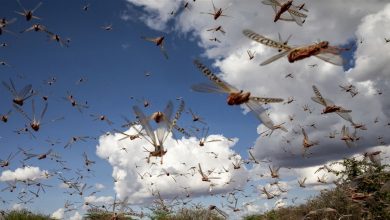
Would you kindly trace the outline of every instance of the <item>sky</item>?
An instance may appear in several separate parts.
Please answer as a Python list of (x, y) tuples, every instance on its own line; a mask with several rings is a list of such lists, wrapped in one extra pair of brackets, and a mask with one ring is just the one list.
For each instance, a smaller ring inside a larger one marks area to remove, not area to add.
[[(322, 165), (370, 151), (381, 150), (383, 161), (387, 162), (390, 122), (390, 103), (387, 97), (390, 81), (389, 44), (384, 39), (390, 37), (390, 5), (384, 0), (311, 1), (305, 3), (307, 17), (302, 27), (287, 21), (273, 22), (274, 10), (259, 0), (214, 0), (215, 8), (222, 8), (224, 15), (215, 20), (208, 13), (214, 9), (210, 0), (188, 1), (189, 7), (183, 8), (187, 1), (126, 0), (106, 1), (44, 1), (32, 14), (39, 18), (28, 21), (16, 12), (23, 10), (16, 0), (1, 0), (0, 15), (10, 21), (0, 36), (0, 59), (7, 64), (0, 66), (0, 80), (9, 84), (11, 78), (18, 90), (31, 83), (35, 94), (20, 107), (27, 115), (32, 116), (32, 100), (34, 100), (37, 118), (47, 102), (48, 107), (39, 130), (20, 134), (14, 132), (30, 125), (25, 117), (13, 106), (11, 93), (2, 85), (0, 89), (0, 115), (12, 110), (7, 123), (0, 122), (0, 162), (19, 151), (6, 167), (0, 168), (1, 203), (0, 209), (25, 208), (66, 219), (79, 219), (86, 211), (85, 201), (98, 205), (112, 202), (114, 198), (127, 199), (135, 210), (150, 206), (153, 199), (152, 192), (158, 191), (168, 200), (177, 197), (185, 200), (187, 186), (193, 201), (206, 205), (217, 204), (233, 218), (248, 214), (272, 209), (276, 205), (289, 205), (296, 196), (298, 204), (332, 184), (320, 185), (315, 181), (324, 174), (313, 172)], [(134, 135), (140, 127), (127, 129), (120, 126), (126, 123), (122, 116), (135, 121), (133, 106), (137, 104), (147, 115), (163, 110), (170, 99), (177, 110), (181, 100), (185, 101), (185, 109), (177, 123), (188, 131), (209, 127), (208, 140), (218, 140), (199, 146), (200, 132), (191, 132), (191, 138), (177, 132), (168, 136), (165, 145), (168, 150), (162, 165), (159, 158), (146, 162), (147, 152), (152, 146), (144, 139), (120, 140), (123, 136), (117, 130)], [(275, 124), (283, 123), (288, 132), (276, 130), (269, 136), (261, 135), (268, 129), (244, 106), (227, 106), (225, 94), (209, 94), (192, 91), (191, 85), (210, 82), (193, 64), (194, 58), (199, 60), (230, 85), (260, 97), (295, 98), (291, 104), (276, 103), (264, 106)], [(251, 40), (241, 33), (245, 28), (276, 41), (279, 32), (284, 39), (291, 34), (288, 44), (292, 46), (308, 45), (327, 40), (331, 45), (351, 49), (342, 54), (345, 61), (344, 66), (336, 66), (313, 57), (291, 63), (284, 57), (265, 66), (258, 65), (278, 52), (277, 50)], [(316, 86), (324, 97), (349, 110), (354, 122), (366, 124), (367, 130), (356, 130), (360, 140), (348, 147), (338, 134), (331, 140), (328, 132), (339, 131), (345, 124), (353, 134), (353, 125), (334, 113), (321, 115), (323, 107), (310, 99), (314, 96), (312, 85)], [(264, 185), (271, 191), (277, 191), (271, 183), (268, 165), (280, 168), (280, 185), (290, 191), (268, 201), (259, 191)], [(60, 176), (88, 185), (85, 193), (81, 196), (61, 184)], [(20, 33), (34, 24), (41, 24), (51, 33), (57, 34), (64, 40), (64, 45), (50, 39), (49, 33), (32, 31)], [(28, 187), (19, 181), (33, 178), (49, 186), (37, 197), (28, 190), (36, 192), (37, 188)], [(52, 148), (52, 154), (60, 157), (64, 165), (50, 159), (27, 158), (19, 149), (35, 154), (43, 154)], [(233, 161), (247, 160), (249, 147), (257, 160), (267, 160), (271, 163), (245, 164), (239, 169), (233, 169)], [(302, 158), (302, 126), (310, 139), (319, 143), (308, 150), (308, 157)], [(199, 162), (204, 170), (215, 169), (213, 174), (220, 178), (209, 183), (203, 182), (197, 168)], [(236, 191), (239, 206), (243, 210), (235, 214), (228, 206), (233, 198), (220, 196)], [(156, 45), (143, 39), (164, 36), (164, 48), (169, 56), (167, 60)], [(66, 98), (71, 93), (77, 102), (89, 106), (80, 112)], [(341, 89), (340, 85), (354, 85), (359, 93), (353, 97)], [(36, 7), (41, 1), (21, 1), (21, 5), (27, 10)], [(192, 121), (189, 109), (200, 115), (207, 125)], [(310, 188), (300, 189), (296, 180), (305, 177)], [(95, 119), (91, 115), (106, 115), (113, 125)], [(10, 192), (7, 185), (15, 179), (19, 180), (15, 192)], [(74, 211), (64, 212), (65, 201), (73, 202)], [(84, 151), (93, 164), (85, 168), (83, 156)], [(206, 31), (221, 25), (226, 33)], [(87, 137), (67, 147), (72, 137)], [(249, 60), (247, 50), (255, 52), (255, 59)], [(312, 113), (303, 110), (303, 105), (308, 105)], [(177, 176), (166, 176), (163, 169)], [(143, 108), (144, 98), (151, 104)], [(292, 73), (293, 78), (286, 78), (287, 73)], [(152, 173), (141, 178), (138, 174)], [(43, 101), (42, 96), (48, 96), (48, 101)], [(45, 173), (56, 174), (46, 178)], [(57, 79), (51, 84), (47, 83), (53, 78)], [(328, 176), (329, 183), (335, 177)], [(210, 41), (216, 37), (220, 42)], [(304, 1), (293, 1), (298, 5)], [(24, 204), (31, 198), (33, 202)], [(291, 122), (289, 116), (295, 116)]]

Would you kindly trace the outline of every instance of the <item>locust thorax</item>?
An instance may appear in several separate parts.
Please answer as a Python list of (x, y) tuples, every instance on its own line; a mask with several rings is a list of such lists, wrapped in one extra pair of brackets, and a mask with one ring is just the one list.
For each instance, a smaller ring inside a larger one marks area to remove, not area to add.
[(25, 16), (27, 21), (30, 21), (31, 20), (33, 15), (32, 12), (33, 11), (28, 11), (30, 12), (27, 12)]
[(167, 150), (163, 151), (165, 150), (160, 150), (156, 151), (150, 152), (150, 156), (159, 157), (160, 157), (164, 156), (167, 152)]
[(23, 106), (24, 102), (24, 100), (20, 98), (14, 98), (13, 101), (14, 103), (20, 106)]
[(329, 44), (329, 42), (327, 41), (322, 41), (317, 44), (319, 48), (324, 49), (328, 48)]
[(341, 110), (341, 107), (334, 105), (330, 106), (326, 106), (324, 110), (323, 108), (323, 112), (320, 114), (325, 114), (330, 113)]
[(341, 138), (341, 140), (346, 141), (350, 140), (351, 139), (349, 135), (348, 134), (344, 134)]
[(40, 127), (40, 123), (35, 121), (34, 121), (30, 123), (31, 128), (35, 131), (38, 131)]
[(307, 47), (301, 48), (296, 49), (292, 51), (288, 54), (288, 60), (291, 64), (292, 63), (296, 61), (304, 59), (313, 55), (316, 55), (320, 53), (322, 51), (320, 50), (327, 49), (329, 46), (329, 42), (327, 41), (323, 41), (318, 43)]
[(242, 90), (239, 92), (234, 92), (230, 93), (227, 99), (228, 106), (229, 105), (240, 105), (249, 101), (250, 93), (251, 92), (245, 92), (245, 94)]
[(8, 116), (4, 115), (2, 115), (0, 119), (2, 121), (5, 123), (8, 121)]
[(9, 161), (5, 161), (7, 162), (3, 163), (1, 167), (5, 167), (9, 166)]
[(33, 25), (34, 31), (39, 31), (40, 29), (40, 25), (39, 24), (35, 24)]
[(161, 37), (157, 39), (156, 44), (158, 46), (159, 46), (163, 43), (164, 37)]
[(160, 112), (157, 112), (153, 113), (151, 117), (156, 123), (160, 123), (164, 118), (164, 113)]

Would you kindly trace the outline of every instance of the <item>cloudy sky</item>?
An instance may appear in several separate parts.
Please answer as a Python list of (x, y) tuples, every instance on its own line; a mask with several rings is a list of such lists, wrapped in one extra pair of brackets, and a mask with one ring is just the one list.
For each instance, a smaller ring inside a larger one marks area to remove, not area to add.
[[(79, 219), (85, 211), (84, 202), (100, 205), (112, 203), (115, 197), (127, 200), (136, 210), (150, 206), (157, 190), (168, 200), (176, 197), (186, 200), (187, 193), (194, 202), (217, 205), (233, 216), (272, 209), (275, 205), (288, 205), (297, 196), (297, 204), (327, 186), (317, 185), (317, 176), (321, 177), (324, 173), (313, 173), (317, 168), (327, 163), (378, 149), (383, 151), (382, 158), (387, 160), (390, 124), (390, 102), (387, 96), (390, 83), (390, 43), (386, 43), (385, 38), (390, 38), (390, 5), (384, 0), (309, 1), (305, 5), (307, 17), (302, 27), (287, 21), (273, 22), (274, 12), (271, 6), (265, 5), (259, 0), (213, 0), (215, 7), (223, 9), (223, 16), (213, 20), (213, 3), (208, 0), (187, 1), (181, 0), (170, 1), (166, 0), (68, 1), (45, 1), (33, 14), (40, 19), (27, 20), (14, 11), (24, 11), (17, 1), (1, 1), (1, 16), (12, 22), (2, 27), (0, 38), (0, 61), (8, 65), (0, 65), (0, 79), (9, 84), (10, 78), (18, 91), (30, 83), (36, 94), (20, 107), (31, 117), (33, 98), (38, 118), (45, 104), (41, 96), (48, 96), (48, 108), (38, 132), (15, 132), (29, 125), (28, 120), (13, 107), (11, 93), (2, 85), (0, 96), (0, 116), (12, 110), (7, 123), (0, 122), (0, 159), (2, 165), (10, 155), (10, 164), (0, 168), (1, 209), (26, 207), (32, 210), (46, 213), (58, 218)], [(148, 165), (145, 158), (152, 147), (145, 139), (124, 139), (118, 131), (134, 134), (142, 127), (121, 128), (126, 122), (123, 117), (135, 120), (132, 106), (137, 105), (147, 114), (163, 110), (169, 100), (173, 100), (175, 112), (179, 105), (178, 97), (184, 99), (186, 107), (177, 124), (191, 133), (190, 138), (177, 133), (168, 136), (164, 144), (168, 150), (163, 163), (153, 157)], [(260, 135), (268, 129), (245, 107), (227, 106), (226, 95), (199, 93), (190, 90), (193, 84), (209, 82), (193, 64), (193, 59), (198, 59), (229, 84), (254, 96), (294, 99), (290, 104), (278, 103), (264, 106), (275, 124), (285, 123), (288, 133), (277, 129), (270, 136)], [(284, 40), (291, 34), (288, 44), (292, 46), (310, 45), (320, 41), (329, 41), (330, 45), (350, 49), (342, 54), (345, 66), (335, 66), (314, 57), (291, 63), (285, 57), (265, 66), (258, 65), (277, 53), (277, 50), (253, 41), (242, 34), (245, 28), (272, 39), (278, 40), (278, 32)], [(367, 130), (357, 129), (356, 136), (361, 138), (349, 147), (340, 138), (341, 129), (345, 124), (353, 134), (354, 126), (334, 113), (322, 114), (323, 106), (311, 100), (314, 95), (312, 85), (316, 86), (325, 98), (349, 110), (354, 122), (365, 125)], [(276, 191), (268, 166), (280, 167), (280, 186), (290, 191), (268, 201), (260, 192), (264, 185), (270, 192)], [(234, 169), (233, 163), (247, 159), (250, 147), (255, 159), (269, 162), (258, 165), (243, 164), (240, 169)], [(141, 38), (164, 36), (164, 46), (169, 58), (165, 59), (158, 46)], [(307, 157), (302, 157), (303, 127), (311, 141), (319, 143), (307, 151)], [(82, 196), (70, 189), (60, 178), (86, 186)], [(229, 207), (232, 197), (222, 195), (236, 191), (237, 205), (242, 211), (234, 214)], [(204, 183), (198, 171), (198, 163), (204, 171), (215, 170), (210, 176), (219, 178)], [(30, 154), (43, 154), (53, 149), (48, 159), (39, 160), (35, 157), (27, 160), (21, 149)], [(80, 112), (64, 98), (71, 94), (78, 103), (89, 106)], [(45, 192), (35, 187), (23, 185), (22, 180), (33, 180), (45, 184)], [(42, 24), (48, 32), (21, 32), (34, 24)], [(209, 127), (208, 140), (203, 147), (199, 146), (202, 127)], [(339, 87), (352, 84), (359, 93), (353, 97)], [(26, 10), (33, 9), (40, 1), (19, 1)], [(207, 125), (192, 121), (189, 109), (198, 114)], [(305, 177), (309, 187), (300, 190), (297, 180)], [(113, 124), (98, 120), (91, 115), (105, 115)], [(85, 167), (83, 152), (95, 163)], [(49, 32), (61, 37), (63, 45), (50, 38)], [(226, 33), (206, 31), (221, 25)], [(64, 206), (67, 200), (75, 210), (67, 211)], [(254, 59), (249, 59), (247, 49), (255, 53)], [(337, 131), (335, 138), (329, 138), (329, 133)], [(72, 137), (84, 137), (72, 143)], [(143, 108), (144, 99), (151, 104)], [(310, 111), (304, 111), (303, 105), (308, 105)], [(293, 78), (286, 77), (290, 72)], [(328, 176), (328, 181), (335, 177)]]

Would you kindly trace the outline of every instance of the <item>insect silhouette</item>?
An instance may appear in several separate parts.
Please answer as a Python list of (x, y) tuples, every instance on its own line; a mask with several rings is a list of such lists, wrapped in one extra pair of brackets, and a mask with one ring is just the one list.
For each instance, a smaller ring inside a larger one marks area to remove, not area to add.
[(109, 25), (105, 25), (101, 26), (102, 29), (107, 31), (111, 31), (112, 29), (112, 24), (107, 24)]
[(281, 167), (271, 167), (269, 164), (269, 167), (271, 178), (279, 178), (279, 171)]
[(78, 108), (76, 109), (81, 113), (83, 109), (89, 108), (89, 106), (88, 106), (86, 101), (85, 104), (81, 104), (78, 102), (76, 100), (73, 95), (69, 92), (67, 92), (67, 97), (63, 97), (63, 99), (70, 102), (72, 107)]
[(34, 9), (30, 10), (25, 9), (22, 5), (19, 0), (16, 0), (20, 7), (22, 8), (23, 12), (16, 12), (16, 13), (21, 15), (25, 17), (26, 21), (29, 21), (33, 19), (41, 19), (33, 14), (42, 4), (42, 2), (39, 2)]
[(306, 177), (302, 179), (300, 179), (299, 178), (298, 183), (301, 188), (305, 188), (306, 187), (305, 182), (307, 178)]
[(140, 37), (143, 39), (147, 41), (149, 41), (155, 43), (156, 46), (160, 47), (160, 49), (165, 58), (168, 59), (168, 55), (164, 47), (164, 43), (165, 37), (163, 36), (159, 37), (152, 38), (146, 37)]
[(91, 117), (94, 118), (94, 121), (100, 120), (101, 121), (105, 121), (108, 125), (112, 125), (113, 123), (112, 121), (107, 118), (107, 116), (103, 115), (94, 114), (90, 114)]
[(12, 94), (13, 98), (12, 102), (20, 106), (23, 106), (24, 102), (25, 101), (29, 98), (33, 96), (35, 94), (32, 89), (32, 85), (30, 84), (27, 85), (22, 89), (18, 92), (16, 89), (14, 84), (12, 80), (10, 78), (10, 85), (3, 81), (2, 83), (5, 88)]
[(347, 110), (340, 106), (335, 105), (331, 100), (324, 98), (323, 97), (316, 86), (314, 84), (312, 87), (316, 97), (312, 97), (311, 99), (315, 102), (324, 106), (325, 106), (322, 113), (320, 114), (326, 114), (335, 112), (336, 113), (341, 117), (346, 120), (352, 123), (352, 118), (348, 113), (352, 112), (351, 110)]
[(20, 151), (15, 152), (17, 153), (10, 153), (8, 157), (6, 157), (8, 158), (4, 160), (0, 160), (0, 166), (1, 168), (8, 167), (10, 165), (10, 161), (14, 158), (15, 158)]
[(206, 30), (209, 31), (218, 32), (218, 31), (222, 33), (222, 34), (226, 34), (226, 33), (222, 26), (217, 26), (217, 27), (209, 29)]
[(204, 122), (203, 118), (193, 112), (192, 109), (189, 109), (189, 113), (190, 113), (192, 117), (192, 121), (194, 122), (198, 122), (204, 124), (206, 124), (206, 122)]
[(34, 131), (39, 131), (41, 125), (41, 121), (43, 118), (46, 112), (48, 107), (48, 103), (46, 102), (42, 111), (39, 118), (36, 118), (35, 111), (35, 102), (33, 98), (32, 103), (32, 118), (29, 117), (20, 107), (15, 104), (14, 103), (14, 108), (18, 110), (25, 118), (29, 120), (30, 126)]
[(344, 85), (346, 86), (339, 85), (340, 88), (344, 91), (351, 94), (352, 97), (356, 96), (358, 93), (358, 92), (355, 86), (351, 84), (349, 85)]
[[(151, 157), (161, 157), (161, 164), (163, 164), (163, 156), (168, 152), (165, 149), (164, 143), (169, 133), (171, 133), (173, 128), (181, 113), (177, 114), (174, 119), (171, 118), (172, 116), (173, 103), (170, 101), (167, 105), (163, 113), (162, 112), (161, 123), (158, 119), (159, 125), (155, 133), (150, 124), (149, 121), (151, 117), (147, 117), (141, 110), (138, 106), (133, 106), (133, 110), (146, 134), (142, 133), (140, 130), (135, 127), (133, 127), (138, 133), (141, 137), (148, 141), (154, 148), (154, 151), (145, 150), (150, 153), (146, 161), (149, 163)], [(155, 120), (156, 122), (156, 118), (152, 118)]]
[(28, 153), (24, 153), (26, 157), (24, 160), (25, 160), (25, 161), (30, 159), (34, 157), (35, 157), (39, 160), (41, 160), (45, 159), (49, 156), (51, 156), (52, 150), (53, 149), (49, 149), (47, 152), (40, 154), (34, 154)]
[(221, 141), (223, 140), (215, 139), (211, 140), (207, 140), (208, 137), (209, 127), (206, 128), (203, 128), (202, 130), (202, 134), (199, 141), (199, 146), (203, 147), (205, 144), (206, 143)]
[(48, 32), (47, 28), (44, 26), (40, 24), (33, 24), (31, 27), (27, 28), (24, 30), (20, 31), (20, 33), (28, 32), (32, 31), (39, 32), (39, 31), (44, 32)]
[(252, 60), (255, 56), (255, 52), (250, 51), (252, 50), (247, 50), (247, 53), (249, 57), (249, 60)]
[(9, 20), (5, 19), (7, 18), (3, 18), (1, 19), (0, 20), (0, 34), (1, 36), (3, 32), (4, 32), (15, 35), (15, 33), (6, 29), (6, 27), (10, 24), (14, 23), (16, 20), (16, 18)]
[(345, 63), (340, 53), (349, 49), (345, 48), (341, 48), (333, 46), (330, 46), (328, 41), (323, 41), (314, 44), (301, 46), (295, 46), (293, 47), (265, 37), (250, 30), (246, 29), (247, 30), (243, 30), (243, 34), (252, 40), (270, 47), (283, 51), (278, 54), (268, 59), (259, 65), (266, 65), (275, 61), (285, 56), (287, 56), (289, 62), (292, 63), (309, 57), (314, 56), (327, 62), (336, 65), (341, 66)]
[(222, 80), (214, 74), (204, 65), (199, 61), (195, 59), (194, 63), (197, 68), (208, 78), (211, 80), (212, 84), (203, 83), (194, 85), (191, 87), (194, 91), (210, 93), (210, 92), (223, 93), (228, 93), (227, 104), (230, 105), (238, 105), (245, 104), (268, 129), (274, 129), (274, 124), (262, 106), (262, 104), (268, 103), (272, 103), (283, 102), (283, 99), (279, 98), (252, 97), (250, 92), (244, 92), (243, 90), (239, 90), (226, 82)]
[(217, 20), (218, 18), (228, 16), (225, 14), (223, 14), (223, 11), (227, 10), (227, 8), (224, 9), (220, 8), (218, 9), (214, 4), (213, 0), (212, 0), (213, 12), (208, 12), (206, 13), (202, 12), (202, 14), (208, 14), (213, 16), (214, 20)]
[(7, 123), (10, 115), (12, 112), (12, 110), (10, 110), (5, 114), (1, 114), (0, 116), (0, 120), (4, 122), (5, 123)]
[(306, 133), (303, 127), (302, 129), (302, 133), (304, 137), (303, 138), (302, 144), (303, 148), (303, 156), (305, 156), (307, 149), (316, 145), (318, 145), (318, 142), (316, 141), (310, 141), (307, 134)]
[[(300, 10), (304, 9), (304, 4), (298, 7), (293, 5), (293, 0), (289, 0), (284, 2), (283, 3), (278, 0), (263, 0), (262, 3), (266, 5), (271, 5), (275, 12), (274, 22), (276, 22), (279, 20), (290, 21), (294, 21), (300, 26), (302, 26), (305, 20), (304, 20), (307, 16), (307, 15), (301, 12), (300, 11)], [(288, 12), (290, 16), (287, 16), (283, 13)]]
[(211, 177), (209, 176), (213, 173), (212, 172), (207, 175), (204, 173), (200, 164), (199, 162), (198, 165), (198, 171), (202, 177), (202, 181), (207, 182), (211, 182), (212, 179), (220, 179), (220, 177)]

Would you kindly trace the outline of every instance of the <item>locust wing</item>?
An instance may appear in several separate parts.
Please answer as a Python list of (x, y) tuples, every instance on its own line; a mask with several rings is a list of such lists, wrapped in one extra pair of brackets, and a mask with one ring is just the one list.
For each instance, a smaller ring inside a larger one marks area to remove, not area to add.
[(250, 100), (244, 104), (248, 105), (247, 106), (266, 127), (272, 130), (273, 128), (274, 130), (274, 124), (270, 117), (268, 115), (265, 109), (261, 105), (261, 104), (253, 100)]
[(314, 56), (322, 60), (335, 65), (339, 66), (343, 66), (345, 62), (343, 58), (338, 54), (328, 53), (321, 53), (317, 55)]
[(273, 40), (265, 37), (252, 31), (253, 30), (246, 29), (242, 31), (244, 35), (252, 40), (267, 46), (270, 47), (272, 47), (281, 50), (290, 50), (293, 48), (289, 46), (279, 42)]
[(197, 83), (199, 84), (192, 85), (191, 88), (194, 91), (206, 93), (229, 93), (226, 90), (220, 87), (215, 84), (207, 83)]
[[(134, 112), (139, 119), (139, 121), (143, 128), (146, 132), (147, 135), (150, 139), (152, 143), (150, 144), (155, 145), (157, 144), (156, 138), (151, 126), (150, 125), (147, 118), (138, 106), (133, 106), (133, 108)], [(138, 132), (139, 134), (145, 138), (145, 137), (139, 130)], [(148, 140), (147, 137), (146, 140)]]
[(295, 22), (300, 26), (302, 26), (304, 22), (304, 20), (307, 16), (307, 15), (300, 12), (299, 13), (299, 9), (292, 5), (288, 10), (289, 13)]
[(351, 115), (346, 112), (336, 112), (338, 115), (347, 121), (351, 122), (352, 124), (353, 122), (353, 120)]
[(199, 167), (198, 171), (201, 175), (202, 177), (207, 178), (207, 176), (203, 173), (200, 163), (198, 163), (198, 169)]
[(21, 109), (18, 105), (14, 104), (13, 103), (13, 107), (27, 119), (31, 122), (32, 120), (23, 109)]
[(302, 133), (304, 137), (305, 140), (308, 140), (308, 137), (303, 127), (302, 129)]
[[(10, 91), (8, 92), (11, 92), (13, 96), (17, 96), (17, 91), (16, 93), (15, 88), (12, 87), (6, 83), (7, 82), (2, 81), (3, 86), (8, 90)], [(10, 81), (12, 82), (11, 79)], [(13, 85), (12, 83), (11, 85)]]
[(161, 45), (160, 49), (162, 53), (166, 59), (169, 59), (168, 54), (165, 48)]
[(314, 92), (316, 96), (317, 97), (312, 97), (311, 99), (316, 102), (324, 106), (328, 106), (329, 105), (322, 96), (321, 94), (315, 85), (312, 86)]
[(284, 100), (280, 98), (275, 98), (259, 97), (251, 97), (248, 99), (263, 103), (267, 104), (268, 103), (276, 103), (283, 102)]
[(238, 92), (238, 90), (234, 87), (225, 82), (218, 77), (214, 74), (212, 73), (210, 69), (209, 69), (198, 60), (194, 60), (194, 63), (197, 68), (208, 78), (216, 85), (222, 89), (225, 93)]
[(292, 49), (288, 50), (287, 50), (273, 56), (260, 64), (262, 66), (266, 65), (275, 61), (287, 55), (291, 52)]
[(32, 92), (29, 96), (28, 93), (31, 92), (32, 88), (32, 85), (30, 84), (28, 85), (27, 85), (20, 91), (19, 92), (17, 95), (19, 98), (26, 99), (33, 95)]
[(161, 124), (160, 122), (156, 132), (157, 138), (157, 139), (160, 145), (162, 145), (166, 137), (166, 135), (170, 132), (168, 132), (170, 125), (171, 118), (173, 111), (173, 105), (172, 101), (169, 101), (165, 109), (164, 110), (164, 120)]
[(142, 36), (141, 38), (145, 40), (150, 42), (157, 43), (158, 42), (158, 38), (154, 38), (146, 37)]

